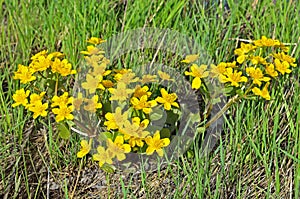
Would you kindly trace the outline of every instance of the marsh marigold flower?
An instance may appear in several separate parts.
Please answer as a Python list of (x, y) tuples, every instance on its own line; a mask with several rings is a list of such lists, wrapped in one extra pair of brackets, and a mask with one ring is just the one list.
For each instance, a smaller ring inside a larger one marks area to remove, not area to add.
[(139, 81), (143, 84), (154, 82), (157, 82), (157, 76), (155, 75), (143, 75), (141, 80)]
[(290, 73), (291, 71), (289, 68), (289, 63), (286, 61), (281, 62), (279, 59), (275, 59), (275, 67), (277, 71), (278, 71), (283, 75), (286, 73)]
[(131, 150), (131, 148), (129, 144), (126, 144), (125, 145), (123, 136), (117, 136), (114, 142), (110, 139), (107, 140), (108, 149), (106, 149), (112, 153), (112, 157), (115, 157), (115, 155), (120, 162), (126, 158), (125, 153), (129, 153)]
[(28, 108), (29, 110), (30, 111), (34, 113), (33, 116), (34, 120), (35, 119), (39, 116), (45, 117), (46, 115), (47, 117), (47, 113), (46, 109), (48, 108), (48, 103), (41, 104), (43, 103), (40, 101), (36, 101), (30, 104), (32, 105)]
[(15, 72), (13, 73), (15, 74), (13, 78), (14, 79), (19, 79), (22, 84), (25, 84), (36, 79), (36, 78), (37, 77), (33, 76), (34, 70), (33, 70), (30, 68), (26, 66), (19, 64), (18, 66), (18, 70)]
[(97, 149), (97, 154), (95, 154), (93, 155), (93, 159), (94, 161), (98, 161), (99, 162), (99, 166), (102, 167), (105, 163), (109, 164), (113, 164), (113, 163), (112, 159), (114, 154), (109, 150), (105, 150), (105, 148), (101, 146), (98, 146)]
[(13, 95), (13, 99), (15, 102), (16, 103), (12, 104), (12, 107), (15, 107), (21, 105), (26, 106), (28, 104), (28, 100), (27, 97), (29, 96), (30, 92), (28, 89), (25, 93), (25, 91), (23, 87), (22, 89), (15, 91), (17, 92)]
[(102, 76), (102, 75), (95, 76), (95, 77), (89, 74), (87, 74), (86, 78), (86, 82), (84, 82), (81, 84), (82, 88), (83, 88), (89, 91), (90, 95), (91, 94), (95, 93), (96, 89), (101, 88), (99, 89), (105, 90), (105, 88), (101, 83), (103, 77)]
[(76, 70), (72, 70), (71, 68), (72, 68), (71, 62), (70, 64), (67, 59), (63, 59), (62, 62), (60, 59), (56, 58), (55, 59), (52, 65), (51, 66), (52, 72), (55, 73), (57, 72), (58, 73), (62, 76), (67, 76), (71, 74), (76, 74)]
[(148, 101), (148, 96), (146, 95), (144, 95), (139, 99), (135, 97), (132, 97), (131, 100), (130, 100), (133, 106), (136, 110), (142, 110), (144, 113), (149, 114), (151, 112), (151, 108), (157, 105), (157, 102), (154, 100), (152, 100)]
[(75, 117), (71, 114), (74, 109), (74, 106), (61, 105), (61, 106), (58, 107), (60, 108), (55, 108), (51, 111), (55, 114), (56, 114), (56, 118), (55, 118), (57, 122), (63, 121), (65, 119), (69, 120), (73, 120), (74, 118)]
[(108, 130), (122, 128), (125, 122), (128, 118), (128, 111), (125, 111), (122, 115), (122, 111), (120, 107), (117, 107), (114, 114), (109, 112), (105, 114), (105, 117), (107, 121), (104, 122), (104, 125), (106, 125)]
[(295, 67), (298, 65), (294, 63), (296, 60), (296, 59), (288, 55), (283, 52), (280, 53), (279, 53), (275, 54), (277, 53), (272, 54), (274, 58), (278, 59), (283, 62), (286, 61), (290, 65), (294, 67)]
[(232, 86), (238, 87), (240, 86), (239, 83), (243, 82), (247, 82), (247, 78), (244, 76), (242, 76), (242, 72), (241, 71), (239, 72), (235, 70), (234, 70), (231, 68), (227, 68), (226, 71), (227, 72), (223, 75), (221, 75), (220, 80), (221, 83), (225, 83), (230, 82)]
[(252, 56), (250, 59), (253, 65), (256, 65), (261, 64), (266, 65), (267, 63), (266, 59), (262, 57), (258, 56)]
[(156, 151), (158, 155), (162, 157), (163, 155), (163, 149), (161, 148), (168, 146), (170, 144), (170, 140), (167, 138), (160, 139), (160, 133), (159, 131), (155, 131), (157, 132), (152, 136), (154, 137), (149, 136), (145, 138), (145, 142), (146, 142), (148, 146), (146, 150), (146, 154), (149, 155), (151, 155)]
[(270, 100), (270, 96), (269, 94), (268, 87), (270, 83), (269, 82), (267, 83), (266, 84), (262, 90), (258, 89), (260, 88), (254, 87), (252, 90), (252, 92), (256, 95), (260, 96), (267, 100)]
[(251, 44), (246, 44), (242, 42), (241, 45), (241, 47), (237, 49), (235, 49), (234, 54), (237, 55), (238, 55), (237, 62), (241, 64), (245, 61), (248, 55), (246, 55), (250, 52), (255, 50), (257, 48)]
[(159, 70), (158, 73), (159, 77), (163, 80), (170, 81), (174, 81), (174, 79), (172, 79), (170, 75), (165, 72)]
[(207, 65), (203, 65), (199, 66), (195, 64), (194, 63), (191, 67), (191, 72), (185, 71), (185, 75), (189, 75), (195, 78), (193, 79), (192, 84), (192, 88), (199, 89), (201, 85), (201, 78), (204, 78), (208, 76), (210, 72), (206, 71), (207, 67)]
[(43, 71), (50, 67), (52, 64), (52, 60), (45, 56), (39, 56), (31, 62), (29, 66), (29, 67), (35, 71)]
[(93, 99), (85, 99), (85, 102), (87, 102), (87, 105), (84, 106), (84, 110), (94, 113), (95, 113), (97, 109), (102, 108), (102, 105), (99, 101), (98, 103), (99, 97), (98, 95), (95, 95), (91, 98)]
[(60, 106), (72, 104), (73, 100), (73, 97), (69, 97), (68, 95), (70, 94), (68, 92), (64, 92), (63, 95), (59, 96), (55, 96), (52, 98), (52, 102), (51, 107)]
[(261, 81), (268, 82), (266, 81), (270, 81), (270, 78), (268, 77), (264, 77), (263, 73), (260, 68), (249, 67), (245, 69), (247, 70), (246, 71), (253, 80), (253, 83), (258, 85), (259, 86), (261, 85)]
[(177, 98), (177, 95), (174, 93), (169, 94), (163, 87), (160, 91), (162, 96), (163, 97), (157, 97), (155, 100), (159, 103), (163, 104), (165, 109), (166, 110), (170, 110), (171, 108), (171, 106), (175, 106), (175, 107), (179, 108), (179, 104), (176, 102), (175, 102)]
[[(124, 137), (126, 141), (129, 137), (128, 136), (136, 137), (140, 138), (144, 138), (150, 133), (144, 129), (148, 128), (147, 127), (149, 123), (149, 120), (147, 119), (143, 120), (140, 124), (140, 119), (137, 117), (136, 117), (132, 119), (132, 122), (131, 122), (128, 120), (127, 119), (124, 123), (124, 127), (119, 130), (122, 133), (126, 135)], [(136, 119), (138, 118), (139, 120)]]
[(199, 58), (199, 54), (190, 54), (192, 55), (187, 55), (184, 60), (180, 61), (183, 63), (189, 63), (187, 64), (194, 62)]
[(99, 44), (106, 42), (106, 41), (100, 38), (95, 37), (92, 37), (86, 41), (89, 43), (94, 44), (96, 45)]
[(261, 39), (257, 40), (254, 41), (254, 45), (260, 47), (269, 47), (273, 46), (280, 45), (280, 42), (278, 40), (274, 40), (266, 37), (267, 36), (262, 36)]
[(89, 139), (89, 143), (87, 140), (81, 140), (80, 145), (81, 145), (81, 149), (80, 150), (77, 154), (77, 157), (80, 158), (84, 157), (85, 156), (90, 152), (92, 143), (92, 138), (90, 141)]
[(117, 84), (117, 88), (109, 88), (108, 91), (113, 95), (108, 99), (112, 101), (113, 100), (117, 100), (122, 102), (123, 101), (127, 100), (132, 93), (134, 93), (134, 89), (130, 89), (126, 88), (126, 84), (122, 82), (118, 82)]
[(216, 65), (212, 64), (211, 65), (210, 73), (213, 78), (217, 77), (220, 78), (222, 74), (223, 75), (226, 72), (227, 64), (223, 62), (219, 63), (216, 67)]
[(80, 53), (85, 55), (89, 55), (102, 54), (104, 53), (104, 51), (92, 45), (88, 46), (87, 47), (87, 51), (81, 51)]
[(150, 89), (148, 88), (150, 87), (146, 86), (141, 87), (139, 84), (138, 86), (136, 86), (133, 96), (137, 98), (140, 98), (145, 95), (148, 97), (150, 97), (151, 93), (152, 92), (147, 91)]
[(136, 77), (135, 73), (134, 73), (130, 71), (128, 72), (123, 74), (119, 73), (115, 75), (115, 81), (116, 79), (118, 83), (122, 83), (120, 82), (127, 84), (133, 83), (139, 81), (139, 79), (140, 78)]
[(274, 78), (275, 77), (279, 76), (278, 75), (277, 70), (276, 72), (275, 68), (273, 64), (268, 64), (270, 65), (267, 65), (265, 69), (266, 73), (267, 74)]

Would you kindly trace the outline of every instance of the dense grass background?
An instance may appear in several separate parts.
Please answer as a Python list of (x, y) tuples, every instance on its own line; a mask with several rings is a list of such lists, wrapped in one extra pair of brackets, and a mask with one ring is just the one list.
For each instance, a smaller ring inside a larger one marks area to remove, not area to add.
[(154, 173), (127, 174), (121, 173), (107, 174), (100, 170), (97, 165), (89, 160), (78, 160), (76, 156), (79, 140), (77, 135), (72, 136), (71, 141), (64, 141), (58, 138), (55, 130), (50, 123), (37, 124), (21, 109), (11, 109), (12, 95), (20, 85), (11, 78), (19, 63), (28, 64), (31, 55), (44, 49), (64, 52), (76, 69), (82, 56), (78, 53), (85, 48), (87, 38), (93, 36), (108, 38), (117, 33), (141, 27), (169, 28), (194, 37), (207, 51), (212, 56), (215, 63), (231, 60), (233, 56), (233, 49), (239, 44), (232, 38), (255, 39), (265, 35), (287, 43), (298, 43), (298, 47), (291, 46), (291, 51), (298, 60), (299, 66), (300, 12), (300, 4), (295, 1), (249, 1), (239, 2), (230, 0), (226, 3), (215, 1), (148, 1), (136, 0), (86, 1), (74, 0), (47, 1), (29, 0), (20, 1), (14, 0), (0, 0), (1, 11), (0, 16), (0, 143), (0, 173), (1, 177), (0, 190), (0, 198), (149, 198), (269, 198), (299, 198), (300, 182), (300, 102), (299, 72), (298, 67), (292, 74), (277, 82), (272, 89), (272, 100), (268, 102), (262, 101), (244, 101), (233, 106), (225, 120), (224, 134), (215, 150), (207, 157), (197, 158), (197, 147), (194, 148), (196, 157), (188, 160), (184, 157), (177, 163), (164, 166)]

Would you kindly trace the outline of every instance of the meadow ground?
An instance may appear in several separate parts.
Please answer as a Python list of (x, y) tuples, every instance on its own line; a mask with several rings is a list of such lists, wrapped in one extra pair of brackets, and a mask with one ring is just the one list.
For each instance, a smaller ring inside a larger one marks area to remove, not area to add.
[(11, 0), (0, 0), (1, 11), (0, 16), (0, 142), (0, 198), (7, 198), (300, 198), (300, 91), (298, 66), (292, 73), (277, 81), (271, 92), (272, 100), (242, 101), (233, 105), (224, 119), (224, 130), (214, 150), (207, 157), (197, 157), (197, 146), (193, 148), (195, 156), (190, 159), (185, 155), (172, 164), (162, 165), (156, 171), (131, 174), (121, 172), (107, 173), (99, 169), (98, 165), (89, 158), (77, 159), (76, 154), (79, 150), (80, 137), (74, 133), (68, 141), (59, 138), (50, 120), (38, 125), (24, 109), (12, 108), (12, 95), (21, 85), (12, 78), (18, 64), (28, 64), (32, 55), (44, 49), (64, 52), (74, 67), (78, 70), (81, 57), (80, 53), (86, 46), (86, 39), (94, 35), (106, 39), (117, 33), (143, 27), (168, 28), (195, 38), (216, 63), (233, 60), (233, 50), (239, 44), (235, 38), (256, 39), (264, 35), (291, 44), (291, 52), (300, 66), (299, 52), (300, 30), (300, 4), (295, 1), (242, 1), (238, 3), (230, 0), (226, 3), (215, 1), (148, 1), (136, 0), (86, 1), (74, 0), (47, 1), (27, 0), (23, 1)]

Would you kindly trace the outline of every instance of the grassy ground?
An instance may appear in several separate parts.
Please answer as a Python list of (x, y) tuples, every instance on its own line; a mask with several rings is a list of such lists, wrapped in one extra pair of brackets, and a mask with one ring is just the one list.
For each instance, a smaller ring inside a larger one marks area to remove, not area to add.
[[(60, 140), (50, 123), (37, 124), (21, 109), (12, 109), (12, 94), (20, 85), (11, 78), (19, 63), (27, 64), (31, 55), (44, 49), (64, 52), (76, 69), (81, 57), (79, 52), (85, 48), (87, 38), (93, 36), (108, 38), (119, 32), (144, 27), (170, 28), (194, 37), (207, 51), (212, 56), (215, 63), (232, 59), (232, 52), (238, 43), (233, 38), (256, 39), (263, 35), (275, 38), (287, 43), (299, 43), (300, 33), (300, 4), (295, 1), (258, 1), (246, 1), (238, 4), (228, 0), (228, 5), (206, 1), (181, 1), (171, 0), (166, 2), (160, 1), (101, 1), (91, 0), (87, 2), (78, 0), (43, 1), (31, 0), (22, 1), (10, 0), (0, 0), (1, 11), (0, 16), (0, 138), (0, 198), (158, 198), (299, 198), (300, 182), (300, 102), (299, 69), (295, 70), (293, 74), (277, 82), (272, 91), (272, 100), (268, 102), (262, 101), (244, 101), (233, 106), (225, 120), (224, 132), (216, 148), (209, 156), (202, 158), (197, 157), (197, 147), (194, 148), (196, 157), (188, 160), (184, 156), (177, 163), (161, 166), (156, 172), (130, 174), (122, 173), (106, 174), (98, 168), (97, 164), (85, 159), (81, 160), (75, 157), (78, 150), (79, 137), (75, 135), (68, 141)], [(300, 48), (296, 47), (293, 53), (299, 61)]]

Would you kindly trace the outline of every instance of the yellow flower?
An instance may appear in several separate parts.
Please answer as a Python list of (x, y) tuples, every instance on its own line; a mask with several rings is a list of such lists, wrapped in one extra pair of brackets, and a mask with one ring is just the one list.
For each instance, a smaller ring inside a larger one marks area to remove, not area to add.
[(268, 64), (270, 65), (267, 65), (265, 69), (267, 74), (271, 76), (272, 77), (277, 77), (278, 75), (277, 71), (275, 69), (273, 64)]
[(284, 62), (285, 61), (289, 63), (289, 65), (294, 66), (292, 67), (296, 67), (298, 65), (294, 63), (296, 60), (296, 59), (288, 55), (283, 52), (279, 53), (275, 54), (274, 52), (273, 56), (274, 58), (279, 59), (279, 60)]
[(252, 56), (250, 59), (253, 65), (261, 64), (266, 65), (267, 63), (266, 59), (262, 57), (258, 56)]
[(106, 70), (106, 64), (104, 63), (100, 63), (102, 64), (96, 65), (93, 67), (93, 72), (90, 73), (91, 75), (96, 76), (100, 75), (102, 76), (106, 76), (110, 74), (111, 72), (111, 70)]
[(158, 155), (162, 157), (163, 155), (163, 149), (161, 148), (168, 146), (170, 144), (170, 140), (168, 138), (160, 139), (160, 134), (157, 130), (153, 137), (149, 136), (145, 138), (145, 141), (148, 146), (146, 150), (146, 154), (149, 155), (151, 155), (156, 151)]
[(15, 91), (17, 92), (13, 95), (13, 99), (15, 102), (16, 103), (12, 104), (12, 107), (15, 107), (21, 105), (26, 106), (28, 104), (28, 100), (27, 97), (29, 96), (30, 92), (28, 89), (25, 93), (25, 91), (23, 87), (22, 89)]
[[(132, 148), (136, 146), (141, 147), (145, 146), (144, 145), (144, 140), (143, 142), (144, 138), (135, 137), (131, 136), (130, 138), (129, 136), (128, 142), (129, 144)], [(125, 139), (125, 136), (124, 137)]]
[(47, 54), (48, 50), (44, 50), (42, 51), (37, 53), (30, 58), (32, 60), (37, 60), (40, 56), (44, 56), (44, 58)]
[(123, 128), (125, 121), (127, 121), (128, 117), (128, 111), (125, 111), (122, 115), (122, 111), (120, 107), (117, 107), (114, 114), (109, 112), (105, 114), (105, 117), (107, 121), (104, 122), (104, 125), (106, 125), (108, 130), (113, 129)]
[(270, 78), (268, 77), (264, 77), (264, 76), (260, 68), (248, 67), (247, 69), (246, 67), (246, 72), (248, 73), (251, 78), (253, 78), (253, 83), (259, 85), (257, 86), (261, 86), (261, 81), (266, 81), (264, 82), (270, 81)]
[(68, 97), (69, 93), (68, 95), (68, 92), (64, 92), (64, 94), (58, 97), (59, 96), (55, 96), (52, 98), (52, 102), (51, 107), (59, 106), (68, 105), (72, 103), (73, 101), (73, 97)]
[(146, 86), (141, 87), (139, 84), (138, 86), (136, 86), (133, 96), (137, 98), (140, 98), (145, 95), (148, 97), (150, 97), (151, 93), (152, 92), (147, 91), (150, 89), (148, 88), (150, 87)]
[(131, 150), (131, 148), (129, 144), (124, 144), (124, 140), (123, 136), (117, 136), (114, 142), (110, 139), (107, 140), (108, 149), (106, 149), (112, 153), (112, 157), (115, 157), (115, 155), (120, 162), (126, 158), (125, 153), (129, 153)]
[(159, 76), (162, 80), (173, 81), (175, 80), (171, 78), (170, 75), (164, 72), (159, 70), (158, 73)]
[(132, 93), (134, 93), (134, 89), (128, 89), (126, 88), (126, 84), (122, 82), (118, 82), (120, 83), (117, 83), (117, 88), (111, 88), (107, 89), (109, 90), (109, 92), (113, 95), (108, 99), (112, 101), (113, 100), (118, 100), (122, 102), (123, 101), (127, 100)]
[(75, 106), (60, 105), (59, 108), (55, 108), (51, 111), (58, 116), (56, 116), (56, 118), (55, 118), (57, 122), (63, 121), (65, 119), (70, 120), (74, 119), (74, 116), (70, 113), (73, 111), (74, 107)]
[(22, 84), (25, 84), (36, 79), (36, 77), (34, 76), (32, 76), (34, 72), (35, 71), (30, 68), (26, 66), (19, 64), (18, 66), (18, 70), (15, 72), (13, 73), (15, 74), (13, 78), (14, 79), (20, 79)]
[(31, 62), (29, 66), (34, 71), (43, 71), (50, 67), (52, 65), (52, 61), (48, 57), (42, 56), (40, 56), (38, 57)]
[(151, 112), (151, 108), (157, 105), (157, 102), (154, 100), (148, 101), (148, 96), (146, 95), (144, 95), (139, 99), (135, 97), (132, 97), (131, 100), (130, 100), (133, 106), (136, 110), (143, 110), (144, 113), (149, 114)]
[[(141, 118), (136, 117), (132, 119), (132, 123), (128, 120), (125, 121), (123, 127), (119, 129), (120, 132), (124, 134), (125, 141), (131, 137), (144, 138), (150, 133), (147, 131), (145, 131), (149, 123), (149, 121), (150, 120), (146, 119), (141, 123), (140, 124), (140, 119)], [(138, 118), (138, 120), (136, 119)]]
[(96, 89), (100, 88), (100, 89), (104, 90), (105, 89), (103, 85), (101, 83), (103, 77), (101, 76), (103, 75), (99, 75), (94, 77), (92, 75), (88, 74), (87, 74), (86, 78), (86, 82), (84, 82), (81, 84), (82, 88), (88, 90), (90, 94), (91, 94), (95, 93)]
[(93, 99), (85, 99), (85, 102), (87, 102), (87, 105), (84, 106), (84, 110), (94, 113), (95, 113), (97, 109), (102, 108), (102, 104), (100, 103), (98, 103), (99, 98), (98, 95), (95, 95), (91, 98)]
[[(90, 56), (84, 56), (84, 58), (88, 64), (95, 68), (95, 67), (99, 66), (99, 62), (104, 58), (104, 55), (102, 54), (98, 55), (98, 54), (96, 55), (94, 54)], [(101, 63), (102, 64), (100, 64), (102, 68), (104, 66), (105, 69), (106, 65), (105, 63)]]
[(278, 71), (283, 75), (286, 73), (290, 73), (291, 71), (289, 68), (289, 63), (286, 61), (280, 62), (280, 61), (279, 59), (275, 59), (275, 67), (277, 71)]
[(43, 97), (46, 93), (47, 92), (41, 92), (39, 95), (35, 93), (31, 94), (30, 97), (30, 103), (32, 104), (36, 102), (37, 101), (41, 101)]
[(242, 72), (239, 72), (235, 70), (234, 69), (234, 72), (232, 68), (227, 68), (226, 71), (227, 72), (223, 75), (221, 75), (220, 80), (221, 83), (231, 82), (231, 85), (237, 87), (239, 87), (239, 83), (242, 82), (247, 82), (247, 78), (244, 76), (242, 76)]
[(113, 159), (113, 153), (111, 151), (103, 149), (105, 148), (101, 146), (99, 146), (98, 145), (97, 150), (98, 153), (93, 155), (93, 160), (95, 161), (99, 161), (99, 166), (102, 167), (104, 163), (111, 164), (113, 164), (112, 157)]
[(267, 36), (262, 36), (261, 39), (257, 40), (254, 41), (254, 45), (258, 47), (269, 47), (273, 46), (280, 45), (280, 42), (278, 40), (274, 40), (266, 37)]
[(115, 79), (119, 82), (117, 83), (122, 83), (120, 82), (127, 84), (133, 83), (138, 81), (140, 79), (137, 77), (135, 77), (135, 73), (134, 73), (130, 71), (124, 74), (119, 73), (115, 75)]
[(80, 53), (87, 55), (102, 54), (105, 52), (100, 49), (92, 45), (89, 46), (87, 46), (87, 51), (81, 51)]
[(106, 41), (100, 38), (95, 37), (91, 37), (91, 38), (87, 40), (88, 43), (95, 44), (95, 45), (100, 44), (105, 42)]
[(189, 63), (187, 64), (194, 62), (199, 58), (199, 54), (194, 54), (190, 55), (187, 55), (184, 60), (180, 61), (183, 63)]
[(185, 75), (189, 75), (194, 77), (193, 81), (192, 82), (192, 88), (199, 89), (201, 85), (201, 78), (204, 78), (208, 76), (210, 72), (206, 71), (207, 67), (207, 65), (203, 65), (199, 66), (195, 64), (194, 63), (191, 67), (191, 72), (185, 71)]
[(85, 101), (84, 100), (82, 93), (78, 93), (78, 94), (77, 98), (74, 98), (73, 100), (73, 104), (72, 104), (76, 110), (80, 110), (80, 108), (81, 104)]
[(46, 115), (47, 117), (47, 113), (46, 109), (48, 108), (48, 103), (46, 103), (42, 104), (42, 101), (36, 101), (32, 103), (31, 104), (28, 109), (30, 109), (28, 110), (34, 113), (33, 116), (34, 120), (35, 119), (39, 116), (45, 117)]
[(224, 74), (225, 73), (226, 73), (227, 64), (223, 62), (222, 62), (217, 65), (217, 66), (213, 64), (211, 64), (211, 68), (210, 73), (213, 78), (217, 77), (220, 78), (220, 76)]
[(245, 61), (247, 57), (247, 53), (248, 53), (256, 49), (256, 47), (251, 44), (246, 44), (242, 42), (241, 44), (241, 48), (235, 49), (234, 54), (237, 55), (238, 55), (237, 62), (241, 64)]
[[(226, 64), (226, 68), (227, 67), (235, 68), (236, 66), (236, 61), (232, 61), (234, 62), (228, 62), (224, 64)], [(221, 61), (221, 63), (222, 63), (222, 62)]]
[(175, 102), (177, 98), (177, 95), (174, 93), (168, 94), (168, 92), (163, 88), (160, 90), (162, 97), (158, 97), (157, 96), (156, 101), (159, 103), (163, 104), (165, 109), (166, 110), (170, 110), (171, 108), (171, 106), (175, 106), (175, 107), (179, 108), (179, 106), (177, 102)]
[(66, 76), (72, 74), (76, 74), (76, 70), (71, 70), (72, 66), (71, 67), (71, 63), (69, 63), (67, 59), (63, 59), (62, 62), (60, 59), (56, 58), (55, 59), (51, 66), (51, 69), (53, 73), (58, 73), (63, 76)]
[(143, 75), (142, 79), (139, 81), (143, 84), (154, 82), (158, 81), (157, 80), (157, 76), (155, 75)]
[(64, 57), (64, 54), (60, 52), (54, 52), (50, 53), (47, 57), (50, 59), (55, 58), (60, 58)]
[(267, 83), (266, 84), (262, 90), (258, 89), (260, 88), (254, 87), (252, 90), (252, 92), (256, 95), (260, 96), (267, 100), (270, 100), (270, 97), (268, 89), (267, 89), (270, 83), (269, 82)]
[(80, 158), (84, 157), (85, 156), (90, 152), (92, 143), (92, 139), (90, 139), (89, 142), (85, 140), (81, 140), (80, 145), (81, 143), (81, 148), (79, 152), (77, 153), (77, 157)]

